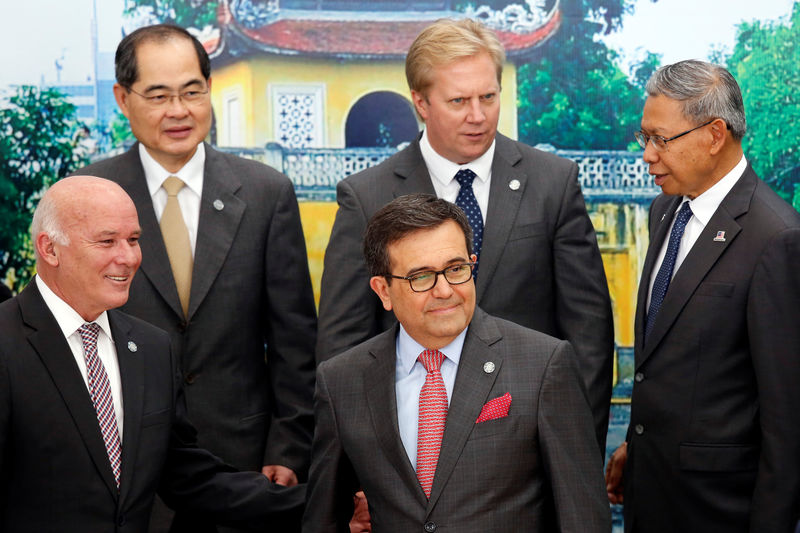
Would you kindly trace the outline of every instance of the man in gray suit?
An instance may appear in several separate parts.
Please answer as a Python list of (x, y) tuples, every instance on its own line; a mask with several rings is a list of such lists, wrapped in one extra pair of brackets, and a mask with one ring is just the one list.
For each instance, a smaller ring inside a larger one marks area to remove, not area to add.
[(575, 348), (594, 417), (595, 433), (600, 449), (604, 450), (609, 412), (613, 356), (613, 320), (606, 278), (594, 231), (578, 184), (576, 164), (511, 140), (497, 133), (501, 76), (505, 53), (495, 34), (475, 21), (439, 21), (423, 31), (411, 46), (405, 65), (413, 103), (426, 128), (419, 139), (384, 163), (342, 181), (337, 188), (338, 210), (327, 249), (321, 289), (317, 358), (322, 361), (387, 329), (396, 319), (383, 309), (368, 286), (369, 276), (359, 251), (367, 219), (385, 204), (404, 193), (430, 193), (464, 207), (473, 225), (478, 263), (476, 282), (478, 304), (491, 314), (569, 341)]
[[(137, 204), (143, 231), (141, 245), (144, 257), (140, 275), (134, 279), (125, 311), (170, 332), (174, 353), (179, 354), (190, 418), (198, 427), (199, 443), (239, 469), (263, 471), (272, 481), (291, 486), (306, 477), (310, 454), (314, 370), (315, 310), (298, 207), (290, 180), (262, 164), (221, 153), (202, 142), (211, 127), (210, 64), (202, 45), (182, 28), (160, 25), (140, 29), (125, 37), (117, 49), (115, 97), (138, 141), (127, 153), (90, 166), (80, 173), (105, 177), (119, 183)], [(202, 531), (210, 523), (184, 524), (179, 516), (173, 530)]]
[(746, 126), (742, 96), (736, 81), (726, 69), (700, 61), (684, 61), (660, 68), (647, 83), (648, 96), (637, 138), (662, 194), (655, 199), (650, 210), (650, 243), (641, 278), (635, 324), (635, 371), (630, 424), (626, 441), (614, 454), (607, 468), (607, 490), (612, 503), (624, 503), (625, 530), (652, 533), (681, 531), (790, 532), (800, 516), (800, 273), (800, 215), (759, 179), (744, 156), (741, 142)]
[(555, 516), (559, 532), (609, 532), (610, 514), (603, 490), (600, 459), (594, 440), (592, 418), (571, 344), (492, 316), (475, 307), (476, 291), (472, 273), (477, 257), (473, 254), (470, 223), (458, 206), (431, 195), (413, 194), (395, 199), (373, 216), (366, 229), (364, 252), (371, 277), (369, 283), (386, 310), (394, 313), (400, 324), (319, 366), (315, 402), (316, 426), (303, 532), (335, 532), (346, 530), (353, 510), (352, 493), (361, 486), (366, 494), (374, 532), (441, 531), (472, 532), (542, 530), (547, 518)]

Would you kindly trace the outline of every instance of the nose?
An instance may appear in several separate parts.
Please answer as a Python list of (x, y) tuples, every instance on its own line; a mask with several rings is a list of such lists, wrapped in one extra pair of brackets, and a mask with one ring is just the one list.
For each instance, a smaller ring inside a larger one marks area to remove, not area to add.
[(174, 94), (170, 96), (169, 101), (167, 105), (167, 114), (170, 116), (185, 116), (188, 112), (188, 108), (179, 95)]
[(649, 140), (646, 145), (643, 153), (643, 157), (644, 161), (650, 164), (657, 162), (659, 158), (659, 154), (653, 145)]
[(120, 247), (117, 257), (117, 262), (132, 268), (136, 270), (141, 262), (141, 250), (138, 243), (132, 244), (128, 242), (123, 242)]
[(447, 281), (442, 273), (437, 276), (436, 282), (434, 286), (431, 290), (432, 293), (435, 298), (440, 298), (444, 299), (448, 298), (452, 295), (453, 291), (452, 287), (448, 281)]
[(480, 123), (484, 121), (486, 117), (484, 112), (479, 98), (473, 98), (470, 102), (469, 112), (467, 117), (467, 121), (471, 123)]

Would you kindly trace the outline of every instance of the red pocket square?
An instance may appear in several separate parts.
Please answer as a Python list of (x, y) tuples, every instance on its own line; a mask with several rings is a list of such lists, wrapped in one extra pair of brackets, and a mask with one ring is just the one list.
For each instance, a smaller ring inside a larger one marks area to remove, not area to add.
[(488, 401), (483, 407), (476, 423), (479, 423), (500, 418), (507, 417), (512, 398), (509, 392), (500, 397)]

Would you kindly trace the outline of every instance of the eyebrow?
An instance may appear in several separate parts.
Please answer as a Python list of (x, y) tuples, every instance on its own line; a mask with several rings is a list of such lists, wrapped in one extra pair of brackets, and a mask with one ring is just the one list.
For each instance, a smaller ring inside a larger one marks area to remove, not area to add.
[[(407, 272), (406, 276), (410, 276), (417, 273), (429, 271), (434, 271), (441, 270), (430, 266), (423, 266), (412, 269)], [(454, 264), (469, 262), (469, 260), (459, 256), (451, 259), (446, 262), (444, 268), (446, 268)]]
[[(143, 92), (148, 93), (153, 91), (164, 90), (171, 90), (172, 88), (164, 84), (155, 84), (147, 87)], [(203, 85), (203, 81), (199, 79), (193, 79), (186, 82), (180, 86), (179, 90), (187, 88), (193, 85)]]

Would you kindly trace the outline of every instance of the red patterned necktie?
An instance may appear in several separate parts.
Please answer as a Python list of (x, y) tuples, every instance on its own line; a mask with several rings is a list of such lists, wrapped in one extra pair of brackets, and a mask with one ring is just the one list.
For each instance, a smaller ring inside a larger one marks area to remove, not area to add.
[(121, 468), (121, 446), (111, 390), (107, 374), (97, 352), (97, 341), (100, 328), (95, 322), (83, 324), (78, 330), (82, 340), (87, 369), (87, 374), (90, 394), (96, 411), (99, 424), (117, 486), (119, 489)]
[(431, 490), (438, 460), (448, 410), (447, 395), (440, 368), (445, 356), (437, 350), (426, 350), (417, 357), (427, 371), (425, 381), (420, 392), (419, 405), (417, 456), (417, 477), (426, 497), (430, 498)]

